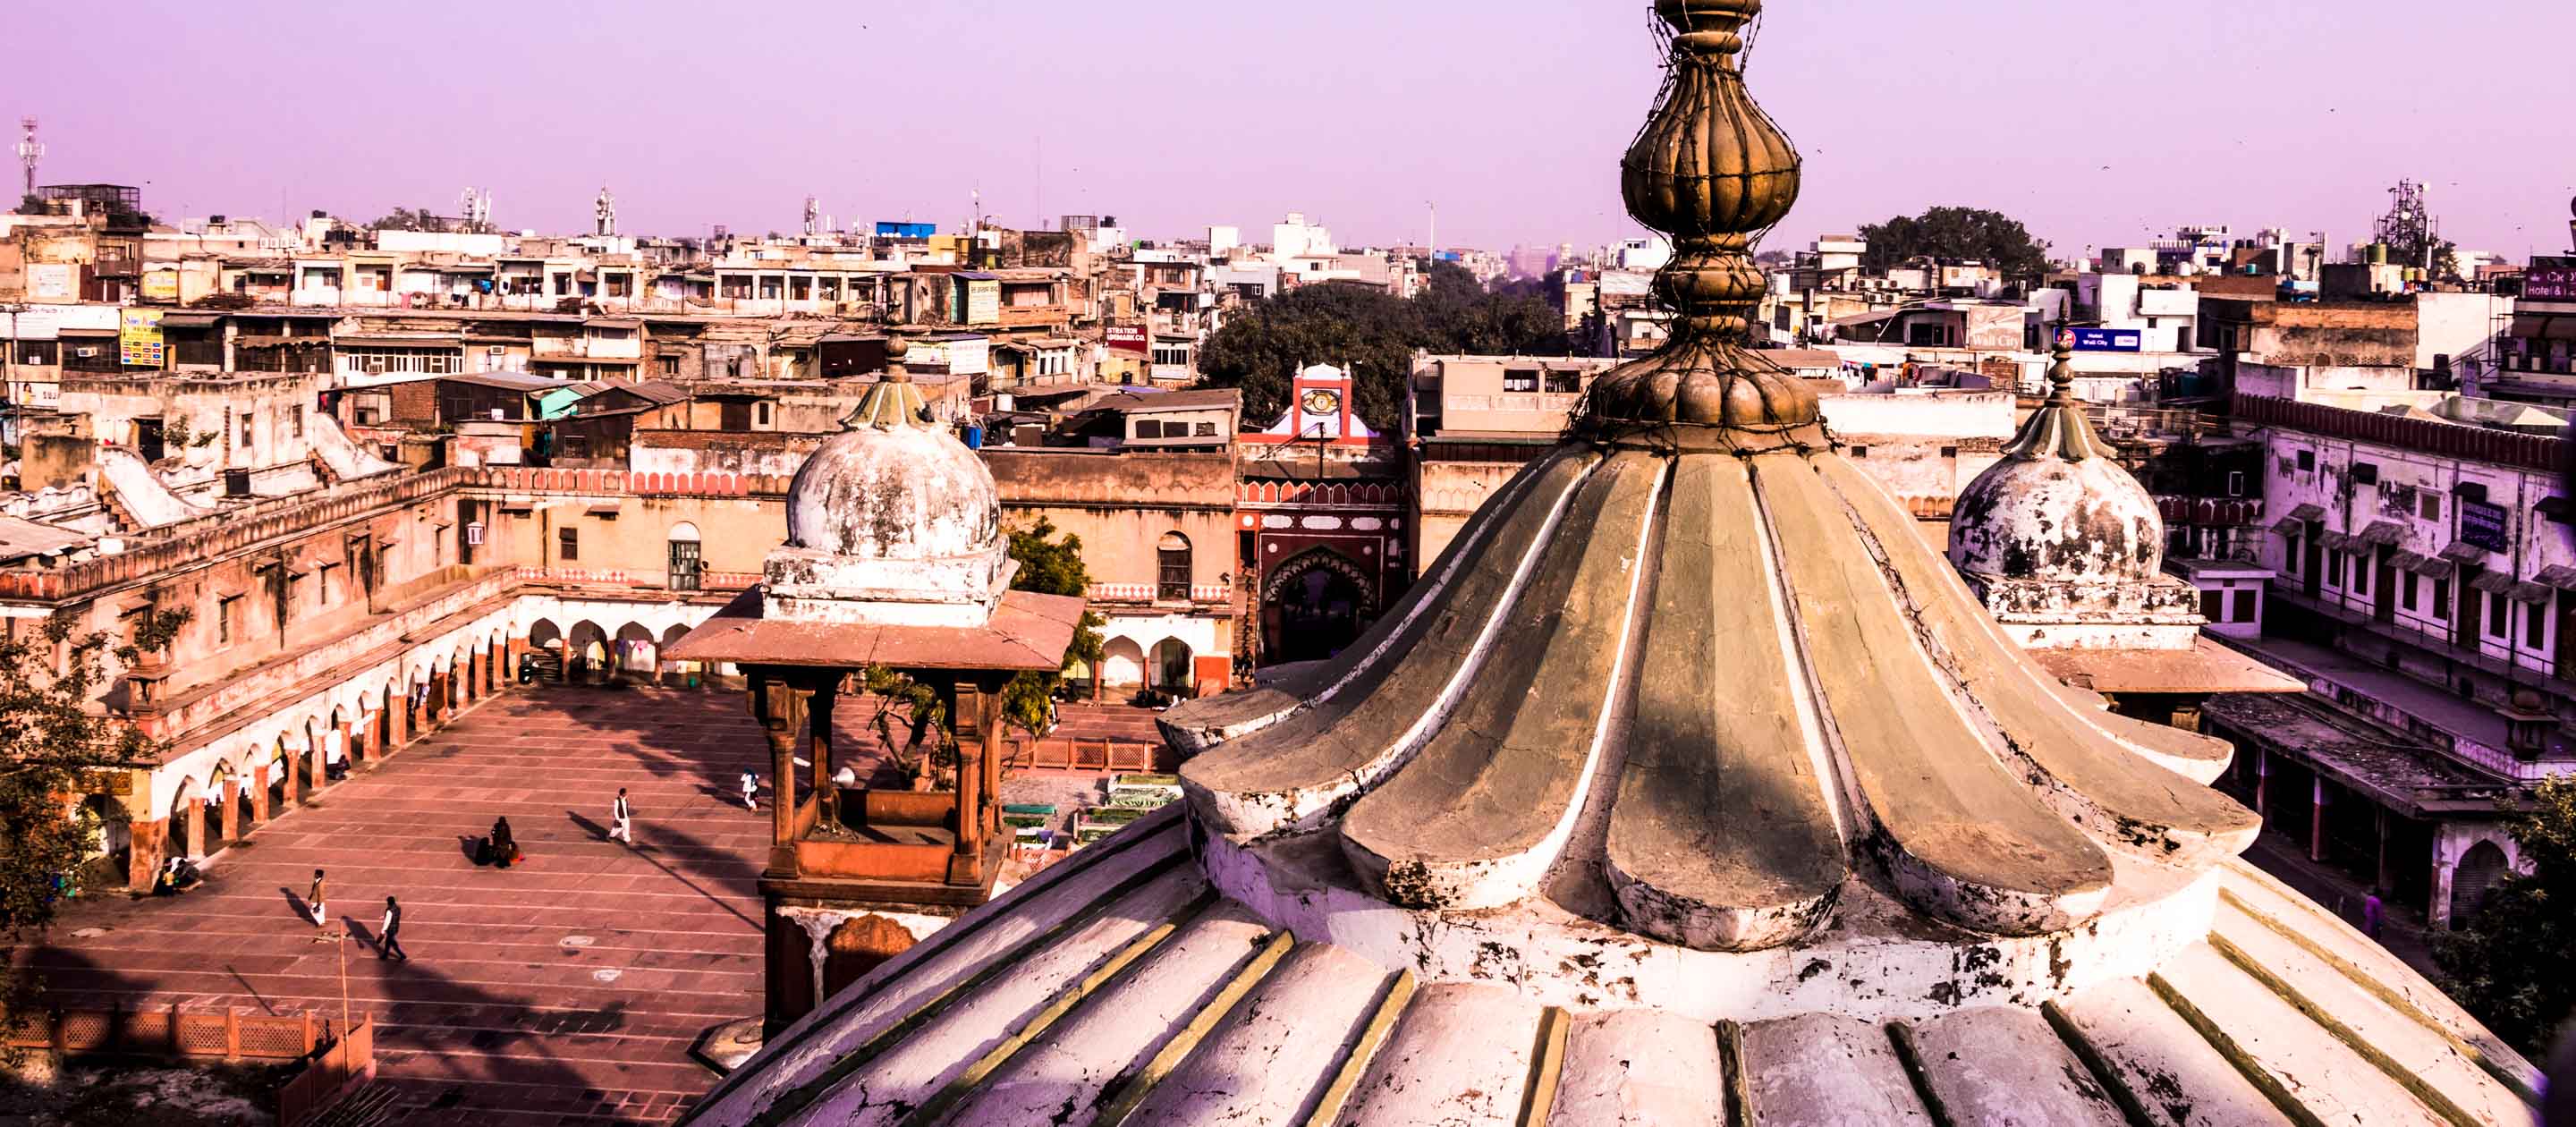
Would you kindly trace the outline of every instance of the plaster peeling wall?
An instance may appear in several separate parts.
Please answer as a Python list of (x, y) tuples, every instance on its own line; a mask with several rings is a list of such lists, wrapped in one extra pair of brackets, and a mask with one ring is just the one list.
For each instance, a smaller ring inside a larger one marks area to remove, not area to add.
[(121, 447), (100, 447), (95, 454), (100, 477), (119, 506), (133, 519), (146, 528), (158, 528), (209, 515), (214, 511), (189, 503), (166, 489), (139, 455)]
[(360, 447), (341, 428), (336, 418), (320, 412), (306, 414), (307, 437), (312, 449), (335, 478), (342, 480), (370, 477), (398, 470), (400, 466)]

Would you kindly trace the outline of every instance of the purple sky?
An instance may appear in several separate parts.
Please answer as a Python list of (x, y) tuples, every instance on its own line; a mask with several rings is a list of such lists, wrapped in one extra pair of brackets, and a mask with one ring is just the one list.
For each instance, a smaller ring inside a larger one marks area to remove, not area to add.
[[(147, 205), (165, 217), (333, 212), (361, 222), (402, 203), (450, 213), (463, 185), (488, 186), (505, 227), (587, 228), (591, 194), (607, 182), (630, 232), (794, 230), (806, 193), (845, 224), (907, 217), (957, 225), (980, 184), (988, 213), (1015, 224), (1069, 212), (1114, 214), (1143, 236), (1180, 237), (1226, 222), (1255, 240), (1292, 208), (1329, 223), (1346, 244), (1423, 238), (1431, 199), (1444, 245), (1590, 243), (1636, 232), (1617, 204), (1615, 159), (1645, 112), (1657, 77), (1645, 0), (1323, 0), (1251, 4), (1234, 0), (925, 0), (909, 3), (532, 2), (462, 6), (128, 1), (116, 18), (138, 36), (121, 49), (16, 51), (0, 113), (42, 117), (46, 181), (148, 182)], [(2061, 249), (2134, 244), (2183, 222), (2326, 231), (2339, 245), (2361, 238), (2399, 176), (2429, 181), (2446, 233), (2473, 250), (2563, 252), (2576, 176), (2576, 96), (2563, 58), (2576, 39), (2576, 4), (2563, 0), (2458, 0), (2432, 8), (2393, 0), (1985, 0), (1775, 0), (1751, 69), (1754, 90), (1809, 156), (1808, 191), (1771, 246), (1941, 203), (1994, 207), (2024, 219)], [(27, 5), (8, 17), (16, 43), (102, 43), (89, 8)]]

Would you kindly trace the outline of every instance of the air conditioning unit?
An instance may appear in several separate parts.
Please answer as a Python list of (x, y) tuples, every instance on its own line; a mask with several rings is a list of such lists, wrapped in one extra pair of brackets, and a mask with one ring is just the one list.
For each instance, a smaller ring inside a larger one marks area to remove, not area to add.
[(465, 527), (465, 543), (470, 546), (479, 546), (483, 544), (485, 539), (485, 525), (479, 521), (467, 523)]
[(487, 356), (498, 358), (506, 355), (506, 350), (505, 346), (499, 345), (492, 345), (487, 348)]
[(94, 358), (100, 355), (102, 349), (97, 346), (82, 346), (74, 349), (74, 356), (81, 358)]

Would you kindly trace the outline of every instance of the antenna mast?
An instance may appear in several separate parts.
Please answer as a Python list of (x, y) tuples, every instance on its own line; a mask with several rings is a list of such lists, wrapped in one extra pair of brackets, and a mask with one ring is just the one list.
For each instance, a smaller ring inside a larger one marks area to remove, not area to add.
[(25, 115), (20, 122), (24, 136), (15, 149), (24, 170), (24, 196), (31, 197), (36, 194), (36, 182), (38, 165), (46, 150), (44, 145), (37, 141), (38, 118)]

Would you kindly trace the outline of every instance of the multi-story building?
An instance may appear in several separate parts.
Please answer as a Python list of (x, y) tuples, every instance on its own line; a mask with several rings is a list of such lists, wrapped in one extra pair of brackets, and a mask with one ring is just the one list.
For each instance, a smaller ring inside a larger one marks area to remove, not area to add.
[(2261, 634), (2235, 644), (2310, 683), (2311, 695), (2298, 704), (2212, 701), (2211, 721), (2245, 748), (2234, 778), (2276, 824), (2308, 843), (2312, 859), (2344, 864), (2442, 926), (2475, 912), (2479, 890), (2517, 861), (2519, 850), (2499, 826), (2499, 805), (2539, 779), (2576, 770), (2576, 745), (2564, 727), (2576, 706), (2576, 552), (2565, 523), (2576, 513), (2563, 493), (2564, 440), (2423, 417), (2402, 416), (2240, 395), (2236, 421), (2262, 428), (2265, 507), (2274, 518), (2254, 561), (2272, 574)]

